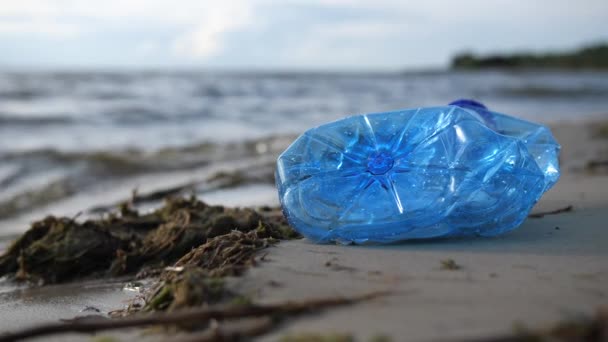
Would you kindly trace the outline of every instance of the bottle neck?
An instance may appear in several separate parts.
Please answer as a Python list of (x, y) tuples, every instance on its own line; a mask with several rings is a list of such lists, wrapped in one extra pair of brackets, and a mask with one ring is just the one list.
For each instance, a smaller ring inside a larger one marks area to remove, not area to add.
[(493, 116), (490, 111), (485, 105), (480, 102), (470, 99), (459, 99), (447, 104), (452, 105), (467, 109), (473, 111), (479, 118), (483, 122), (490, 128), (496, 130), (496, 125)]

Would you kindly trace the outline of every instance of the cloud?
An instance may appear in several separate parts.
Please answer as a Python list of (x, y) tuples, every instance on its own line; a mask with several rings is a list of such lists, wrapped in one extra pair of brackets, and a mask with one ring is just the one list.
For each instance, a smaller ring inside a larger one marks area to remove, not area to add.
[(62, 23), (53, 20), (45, 19), (29, 19), (25, 20), (10, 20), (0, 21), (0, 35), (26, 35), (31, 34), (49, 36), (57, 38), (72, 38), (78, 36), (80, 33), (80, 28), (72, 24)]
[[(89, 0), (21, 0), (4, 3), (0, 6), (0, 34), (32, 34), (56, 37), (72, 38), (85, 31), (94, 35), (104, 27), (120, 27), (128, 30), (130, 26), (139, 26), (162, 27), (174, 33), (171, 45), (166, 47), (168, 51), (173, 51), (177, 56), (202, 59), (220, 51), (222, 44), (222, 35), (250, 24), (252, 6), (253, 2), (244, 0), (229, 1), (219, 0), (184, 0), (180, 1), (170, 0), (159, 0), (155, 1), (145, 0), (105, 0), (93, 6)], [(139, 52), (149, 51), (151, 46), (157, 43), (150, 41), (136, 43), (133, 48)]]
[(159, 44), (153, 41), (143, 41), (135, 46), (135, 54), (141, 56), (145, 57), (150, 56), (155, 53), (159, 53), (157, 52), (161, 50)]
[(212, 55), (218, 52), (222, 48), (222, 43), (221, 39), (223, 34), (248, 26), (251, 22), (251, 8), (244, 3), (234, 2), (229, 3), (225, 2), (221, 2), (210, 8), (206, 11), (202, 17), (197, 19), (198, 23), (192, 28), (175, 39), (173, 46), (173, 50), (177, 55), (198, 58), (204, 58)]
[[(510, 1), (461, 0), (456, 7), (439, 0), (412, 1), (392, 0), (106, 0), (98, 2), (87, 0), (0, 0), (0, 65), (35, 65), (42, 63), (55, 65), (163, 67), (184, 66), (218, 68), (340, 68), (359, 69), (370, 68), (395, 69), (405, 67), (429, 67), (446, 65), (452, 53), (469, 49), (480, 53), (515, 50), (568, 48), (587, 42), (607, 38), (605, 19), (608, 14), (608, 3), (604, 0), (586, 0), (584, 4), (573, 6), (569, 0)], [(61, 49), (56, 48), (60, 38)]]

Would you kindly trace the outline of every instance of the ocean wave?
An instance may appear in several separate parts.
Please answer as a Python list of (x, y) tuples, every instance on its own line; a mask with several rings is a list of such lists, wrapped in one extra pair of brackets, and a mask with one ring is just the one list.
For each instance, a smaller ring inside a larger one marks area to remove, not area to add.
[(168, 115), (167, 111), (149, 106), (138, 105), (136, 106), (124, 106), (118, 107), (104, 113), (102, 118), (110, 120), (118, 124), (124, 124), (128, 125), (131, 124), (148, 123), (152, 121), (167, 121), (173, 119)]
[(291, 142), (294, 137), (289, 135), (273, 135), (266, 137), (239, 142), (223, 143), (203, 142), (180, 146), (166, 147), (151, 152), (135, 149), (130, 149), (110, 151), (64, 151), (56, 149), (39, 149), (22, 151), (6, 152), (0, 156), (0, 162), (23, 163), (37, 161), (64, 166), (77, 163), (84, 163), (92, 165), (96, 169), (106, 169), (115, 174), (127, 174), (152, 171), (168, 171), (199, 167), (214, 162), (239, 159), (245, 157), (273, 154), (277, 154), (281, 151)]
[(0, 100), (32, 100), (41, 97), (47, 96), (49, 94), (45, 91), (40, 89), (5, 89), (0, 91)]
[[(0, 197), (0, 219), (5, 218), (64, 199), (105, 183), (128, 179), (137, 176), (147, 174), (161, 174), (176, 171), (188, 171), (203, 167), (216, 162), (237, 161), (249, 158), (271, 160), (291, 142), (294, 137), (286, 136), (270, 136), (264, 138), (235, 143), (221, 144), (205, 142), (184, 146), (163, 148), (153, 152), (137, 150), (80, 152), (61, 151), (54, 149), (42, 149), (18, 152), (11, 152), (0, 155), (0, 163), (13, 165), (18, 172), (8, 172), (1, 181), (5, 194)], [(241, 182), (268, 181), (273, 175), (273, 168), (265, 168), (262, 175), (251, 173), (221, 173), (210, 179), (219, 188), (237, 185)], [(54, 175), (46, 182), (40, 182), (40, 178), (50, 174)], [(38, 179), (35, 185), (27, 182), (32, 179)]]
[(70, 124), (75, 122), (74, 118), (66, 116), (47, 116), (43, 117), (39, 116), (16, 116), (8, 114), (0, 113), (0, 127), (5, 126), (36, 126), (59, 125), (63, 125)]
[(608, 95), (608, 89), (592, 87), (561, 88), (560, 87), (544, 86), (520, 86), (518, 87), (502, 87), (495, 90), (496, 93), (505, 96), (527, 97), (534, 98), (567, 98), (592, 97), (602, 97)]
[(20, 192), (9, 198), (3, 201), (0, 201), (0, 219), (7, 218), (24, 211), (32, 209), (32, 208), (41, 207), (66, 198), (76, 193), (76, 191), (72, 184), (69, 181), (69, 179), (61, 179), (61, 180), (49, 183), (37, 188), (27, 190)]

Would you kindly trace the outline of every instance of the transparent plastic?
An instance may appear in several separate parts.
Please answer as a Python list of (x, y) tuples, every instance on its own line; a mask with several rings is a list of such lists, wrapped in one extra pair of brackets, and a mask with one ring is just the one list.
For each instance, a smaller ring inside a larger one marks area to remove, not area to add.
[(558, 162), (559, 146), (547, 127), (490, 111), (478, 102), (461, 99), (447, 106), (413, 109), (353, 116), (311, 129), (294, 141), (278, 158), (276, 180), (283, 211), (289, 223), (307, 238), (320, 243), (389, 243), (403, 240), (459, 236), (495, 236), (509, 231), (519, 226), (542, 195), (557, 182), (560, 174)]

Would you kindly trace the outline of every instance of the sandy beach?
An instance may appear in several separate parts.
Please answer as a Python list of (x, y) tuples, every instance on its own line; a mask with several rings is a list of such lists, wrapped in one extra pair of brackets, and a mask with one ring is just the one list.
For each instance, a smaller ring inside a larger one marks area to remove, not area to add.
[[(573, 206), (573, 211), (529, 219), (516, 231), (496, 238), (410, 242), (386, 246), (353, 246), (317, 245), (305, 240), (284, 241), (266, 250), (264, 259), (240, 278), (229, 278), (229, 288), (251, 297), (257, 303), (276, 303), (287, 300), (355, 295), (372, 291), (389, 291), (390, 295), (367, 302), (288, 320), (272, 333), (259, 339), (265, 341), (275, 341), (287, 335), (341, 333), (363, 342), (382, 335), (396, 341), (466, 340), (513, 334), (517, 327), (542, 328), (562, 320), (591, 314), (608, 303), (608, 232), (605, 228), (608, 217), (608, 174), (604, 165), (588, 167), (608, 159), (608, 138), (595, 134), (598, 123), (564, 123), (551, 127), (562, 147), (562, 176), (558, 184), (543, 197), (532, 212), (543, 212)], [(128, 279), (106, 279), (42, 287), (18, 285), (4, 279), (0, 284), (0, 331), (12, 331), (38, 324), (92, 313), (101, 314), (124, 307), (128, 300), (139, 294), (137, 287), (125, 287)], [(214, 191), (202, 200), (230, 206), (278, 205), (273, 185), (261, 183)], [(140, 333), (132, 330), (128, 332), (102, 334), (125, 340)], [(91, 340), (88, 335), (69, 335), (70, 340)], [(80, 210), (63, 205), (66, 215)], [(163, 336), (145, 335), (144, 339), (154, 340)]]
[(608, 1), (400, 1), (318, 0), (314, 1), (218, 0), (91, 1), (87, 0), (4, 0), (0, 6), (0, 341), (141, 342), (608, 342)]

